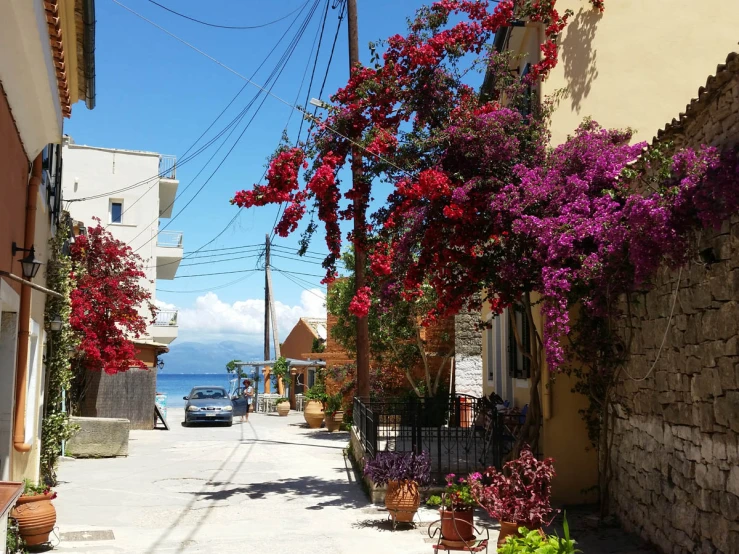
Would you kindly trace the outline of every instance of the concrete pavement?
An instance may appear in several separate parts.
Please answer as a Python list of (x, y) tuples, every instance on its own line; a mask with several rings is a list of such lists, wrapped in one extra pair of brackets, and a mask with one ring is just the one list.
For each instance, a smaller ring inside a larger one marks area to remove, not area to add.
[[(348, 433), (334, 433), (304, 428), (302, 414), (293, 412), (285, 419), (276, 415), (252, 414), (248, 423), (224, 427), (181, 427), (181, 415), (171, 408), (169, 418), (171, 430), (131, 431), (128, 458), (71, 460), (60, 463), (56, 505), (62, 542), (55, 550), (60, 552), (131, 553), (256, 553), (277, 552), (296, 553), (320, 551), (335, 553), (432, 553), (425, 527), (393, 531), (386, 521), (386, 513), (368, 502), (342, 452), (348, 442)], [(437, 518), (436, 511), (421, 508), (421, 521), (430, 522)]]

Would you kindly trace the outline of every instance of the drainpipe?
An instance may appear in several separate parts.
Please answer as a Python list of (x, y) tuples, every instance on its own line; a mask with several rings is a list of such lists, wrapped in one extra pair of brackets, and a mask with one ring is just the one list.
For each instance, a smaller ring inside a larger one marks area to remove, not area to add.
[[(31, 451), (31, 445), (25, 443), (25, 423), (28, 356), (30, 333), (31, 288), (24, 284), (21, 289), (19, 316), (18, 351), (16, 369), (16, 384), (13, 445), (17, 452), (27, 452)], [(27, 191), (27, 202), (24, 238), (24, 248), (30, 248), (34, 241), (38, 192), (42, 176), (42, 157), (40, 153), (33, 162), (31, 174)]]
[(96, 98), (95, 59), (95, 4), (94, 0), (84, 0), (83, 9), (84, 36), (83, 45), (83, 49), (85, 80), (85, 100), (87, 108), (91, 110), (95, 108)]

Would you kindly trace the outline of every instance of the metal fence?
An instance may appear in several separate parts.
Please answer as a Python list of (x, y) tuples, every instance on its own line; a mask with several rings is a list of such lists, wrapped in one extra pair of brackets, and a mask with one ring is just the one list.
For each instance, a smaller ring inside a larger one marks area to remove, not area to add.
[(183, 232), (175, 231), (160, 231), (157, 236), (157, 246), (169, 248), (182, 248)]
[(432, 462), (432, 481), (444, 482), (444, 476), (450, 473), (462, 475), (492, 466), (501, 467), (504, 456), (510, 451), (513, 440), (494, 404), (487, 399), (463, 395), (447, 399), (422, 398), (373, 400), (366, 402), (355, 397), (353, 409), (353, 422), (367, 457), (373, 457), (380, 451), (417, 452), (428, 451)]
[(176, 179), (176, 172), (177, 160), (176, 156), (172, 155), (161, 155), (159, 162), (159, 173), (162, 178), (167, 179)]
[(178, 310), (159, 310), (156, 315), (154, 322), (154, 326), (177, 326)]

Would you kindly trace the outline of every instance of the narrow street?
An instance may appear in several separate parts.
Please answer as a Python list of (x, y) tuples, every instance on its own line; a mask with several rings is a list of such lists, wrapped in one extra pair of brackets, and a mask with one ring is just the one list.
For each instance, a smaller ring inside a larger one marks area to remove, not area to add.
[[(248, 424), (235, 424), (231, 427), (182, 427), (180, 409), (169, 410), (170, 431), (132, 431), (128, 458), (69, 460), (60, 462), (58, 496), (55, 503), (62, 542), (54, 551), (107, 553), (214, 552), (222, 553), (313, 552), (317, 548), (330, 553), (429, 553), (432, 546), (425, 541), (426, 527), (393, 531), (386, 521), (386, 513), (368, 502), (342, 452), (348, 442), (348, 434), (305, 429), (302, 414), (292, 412), (286, 419), (275, 415), (252, 414)], [(435, 520), (436, 512), (422, 507), (418, 514), (423, 522)]]

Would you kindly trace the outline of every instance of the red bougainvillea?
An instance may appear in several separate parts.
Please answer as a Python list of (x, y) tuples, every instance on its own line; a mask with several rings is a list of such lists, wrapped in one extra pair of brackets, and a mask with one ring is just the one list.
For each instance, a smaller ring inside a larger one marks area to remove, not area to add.
[[(564, 28), (572, 12), (559, 14), (554, 6), (557, 0), (515, 2), (511, 0), (494, 3), (487, 0), (441, 0), (418, 11), (407, 36), (395, 35), (385, 41), (386, 49), (382, 56), (375, 54), (376, 64), (372, 67), (356, 66), (348, 83), (333, 96), (334, 105), (325, 121), (319, 122), (311, 147), (283, 147), (272, 157), (266, 178), (268, 184), (235, 193), (231, 203), (247, 208), (275, 203), (287, 203), (286, 209), (276, 228), (278, 234), (285, 236), (296, 229), (309, 201), (316, 204), (318, 217), (324, 224), (329, 255), (323, 264), (327, 271), (324, 283), (333, 280), (342, 244), (339, 221), (353, 218), (352, 206), (340, 208), (342, 198), (349, 201), (359, 197), (366, 205), (370, 198), (370, 184), (374, 177), (407, 165), (414, 153), (401, 151), (402, 125), (411, 124), (416, 133), (428, 132), (446, 121), (450, 106), (476, 106), (474, 91), (462, 81), (465, 71), (458, 70), (457, 63), (466, 55), (479, 56), (475, 64), (483, 68), (487, 62), (486, 48), (494, 34), (516, 20), (527, 19), (545, 26), (545, 43), (541, 46), (542, 60), (533, 66), (526, 80), (530, 82), (545, 77), (557, 62), (556, 35)], [(346, 163), (352, 144), (346, 137), (355, 137), (365, 153), (363, 169), (365, 176), (342, 194), (338, 172)], [(430, 168), (423, 176), (426, 187), (448, 187), (448, 176)], [(304, 189), (299, 185), (300, 169), (306, 169)], [(457, 24), (449, 25), (451, 15), (462, 19)], [(468, 111), (464, 108), (458, 116), (465, 117)], [(354, 244), (356, 249), (364, 249), (366, 245)], [(375, 268), (384, 266), (378, 259)], [(308, 169), (307, 162), (310, 158), (313, 165)]]
[(88, 235), (79, 235), (71, 246), (71, 257), (73, 262), (72, 279), (76, 286), (71, 293), (71, 309), (70, 324), (80, 341), (74, 356), (82, 367), (94, 371), (102, 370), (110, 374), (125, 371), (132, 367), (146, 368), (142, 361), (136, 359), (137, 351), (131, 339), (138, 338), (146, 331), (148, 320), (138, 311), (141, 306), (153, 318), (154, 308), (149, 301), (151, 295), (139, 282), (145, 275), (141, 267), (141, 259), (133, 253), (130, 247), (116, 239), (100, 225), (98, 219), (98, 225), (88, 228)]

